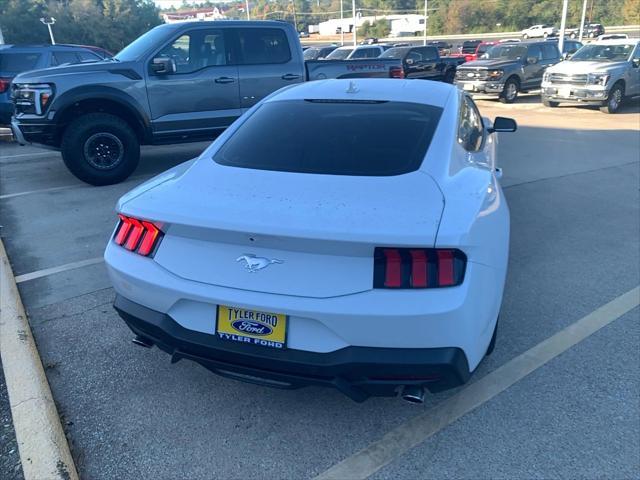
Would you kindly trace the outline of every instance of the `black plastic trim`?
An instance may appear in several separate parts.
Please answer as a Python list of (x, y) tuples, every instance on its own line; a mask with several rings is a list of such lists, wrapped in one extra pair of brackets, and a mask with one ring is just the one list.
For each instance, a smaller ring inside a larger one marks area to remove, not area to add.
[(422, 349), (364, 347), (347, 347), (330, 353), (319, 353), (290, 349), (280, 350), (222, 340), (214, 335), (194, 331), (184, 328), (167, 315), (148, 308), (117, 295), (113, 306), (133, 332), (154, 344), (164, 351), (172, 355), (172, 362), (185, 358), (197, 362), (214, 373), (244, 381), (280, 388), (298, 388), (309, 385), (329, 386), (337, 389), (359, 403), (370, 396), (394, 396), (403, 385), (420, 385), (432, 392), (438, 392), (464, 384), (470, 377), (467, 359), (463, 351), (457, 347)]

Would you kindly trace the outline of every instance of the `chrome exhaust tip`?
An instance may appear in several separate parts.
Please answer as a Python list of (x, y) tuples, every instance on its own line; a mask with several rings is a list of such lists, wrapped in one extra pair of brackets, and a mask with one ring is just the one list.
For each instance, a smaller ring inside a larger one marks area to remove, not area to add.
[(425, 391), (423, 387), (414, 385), (407, 385), (403, 387), (401, 394), (401, 398), (406, 401), (410, 403), (417, 404), (424, 404)]
[(153, 342), (146, 338), (138, 335), (132, 339), (132, 343), (139, 346), (147, 348), (151, 348), (154, 345)]

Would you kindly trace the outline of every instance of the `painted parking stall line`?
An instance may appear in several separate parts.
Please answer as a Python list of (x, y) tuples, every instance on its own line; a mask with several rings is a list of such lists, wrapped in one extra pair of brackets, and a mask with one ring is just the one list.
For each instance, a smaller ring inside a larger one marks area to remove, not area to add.
[(28, 281), (67, 271), (76, 269), (95, 264), (102, 263), (104, 259), (101, 257), (95, 257), (90, 259), (74, 262), (58, 266), (23, 274), (15, 277), (15, 282), (18, 284)]
[(379, 440), (320, 474), (315, 480), (332, 480), (365, 479), (396, 459), (409, 450), (423, 442), (461, 417), (487, 402), (548, 362), (628, 312), (640, 305), (640, 286), (623, 294), (516, 357), (428, 411), (393, 429)]

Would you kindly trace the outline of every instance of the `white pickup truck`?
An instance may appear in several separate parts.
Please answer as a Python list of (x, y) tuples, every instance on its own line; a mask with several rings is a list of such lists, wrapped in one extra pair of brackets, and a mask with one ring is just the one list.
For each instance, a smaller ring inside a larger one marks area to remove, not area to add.
[(521, 34), (524, 39), (533, 38), (545, 38), (557, 35), (558, 31), (555, 27), (542, 24), (532, 26), (522, 31)]
[(640, 42), (636, 39), (618, 39), (593, 43), (583, 46), (569, 59), (548, 68), (544, 74), (541, 89), (541, 96), (543, 104), (548, 107), (556, 107), (561, 103), (596, 105), (605, 113), (614, 113), (618, 111), (624, 99), (640, 95)]

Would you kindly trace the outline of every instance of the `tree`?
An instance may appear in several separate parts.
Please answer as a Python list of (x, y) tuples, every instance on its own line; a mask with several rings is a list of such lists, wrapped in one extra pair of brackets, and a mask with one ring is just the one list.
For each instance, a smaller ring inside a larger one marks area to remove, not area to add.
[(116, 52), (139, 36), (160, 23), (159, 11), (152, 0), (51, 0), (47, 3), (42, 0), (0, 0), (0, 25), (7, 43), (49, 43), (47, 28), (38, 20), (45, 16), (57, 18), (53, 28), (56, 42), (95, 45)]

